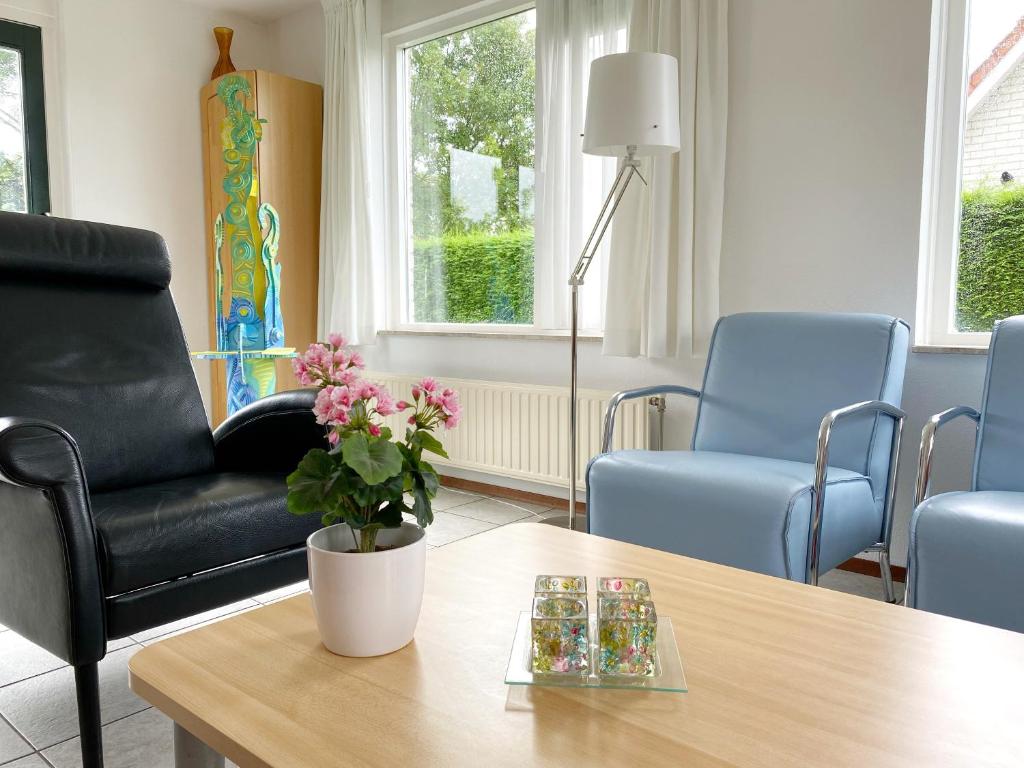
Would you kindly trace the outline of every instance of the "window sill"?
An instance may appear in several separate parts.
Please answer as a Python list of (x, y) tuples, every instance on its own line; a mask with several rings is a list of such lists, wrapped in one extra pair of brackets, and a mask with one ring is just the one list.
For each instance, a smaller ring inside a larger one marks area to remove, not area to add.
[(913, 353), (948, 354), (988, 355), (988, 346), (966, 345), (949, 345), (921, 344), (912, 346)]
[[(566, 330), (540, 330), (532, 328), (520, 330), (511, 330), (506, 328), (491, 330), (474, 328), (463, 329), (413, 328), (404, 328), (383, 330), (377, 331), (380, 336), (427, 336), (513, 340), (521, 341), (528, 340), (543, 340), (564, 342), (570, 338), (570, 332)], [(600, 332), (590, 331), (583, 331), (578, 334), (578, 341), (583, 342), (599, 342), (603, 340), (603, 336)]]

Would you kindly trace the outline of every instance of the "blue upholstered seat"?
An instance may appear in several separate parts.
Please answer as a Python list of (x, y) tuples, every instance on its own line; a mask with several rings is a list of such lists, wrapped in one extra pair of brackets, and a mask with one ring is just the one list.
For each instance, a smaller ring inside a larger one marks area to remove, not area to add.
[(922, 442), (923, 480), (919, 478), (919, 496), (926, 496), (929, 470), (930, 439), (928, 434), (956, 415), (974, 415), (979, 422), (971, 491), (939, 494), (920, 502), (911, 518), (907, 603), (912, 607), (1024, 632), (1024, 315), (998, 322), (992, 335), (981, 411), (978, 415), (963, 407), (934, 416)]
[[(867, 400), (899, 406), (910, 332), (904, 322), (880, 315), (800, 313), (749, 313), (721, 318), (713, 336), (690, 451), (626, 451), (603, 453), (591, 461), (588, 471), (588, 522), (591, 533), (795, 580), (808, 580), (808, 549), (819, 426), (827, 412)], [(837, 423), (831, 441), (822, 523), (820, 571), (827, 570), (865, 549), (888, 547), (887, 494), (894, 420), (871, 410)]]

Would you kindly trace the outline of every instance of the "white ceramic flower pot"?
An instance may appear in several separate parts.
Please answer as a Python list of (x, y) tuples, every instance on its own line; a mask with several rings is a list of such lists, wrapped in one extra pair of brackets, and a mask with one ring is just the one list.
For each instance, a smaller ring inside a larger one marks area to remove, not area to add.
[(344, 656), (363, 657), (383, 655), (400, 649), (412, 640), (422, 604), (426, 551), (425, 531), (414, 523), (403, 522), (401, 528), (380, 530), (377, 536), (377, 545), (395, 547), (388, 550), (369, 553), (348, 552), (355, 546), (348, 524), (338, 524), (316, 531), (307, 540), (310, 584), (315, 615), (321, 639), (329, 651)]

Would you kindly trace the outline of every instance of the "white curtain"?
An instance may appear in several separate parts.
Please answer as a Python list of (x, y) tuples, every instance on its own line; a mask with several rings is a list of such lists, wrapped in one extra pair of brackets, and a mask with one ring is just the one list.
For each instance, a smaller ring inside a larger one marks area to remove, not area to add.
[(367, 127), (375, 123), (369, 95), (374, 76), (372, 60), (373, 40), (368, 42), (366, 0), (321, 0), (325, 18), (324, 126), (318, 329), (321, 340), (331, 331), (340, 331), (354, 344), (374, 343), (378, 324), (379, 308), (375, 298), (379, 288), (373, 276), (380, 271), (380, 227), (376, 225), (373, 201), (377, 196), (376, 181), (371, 169), (376, 167), (374, 147)]
[(687, 356), (706, 352), (713, 326), (719, 314), (719, 263), (722, 230), (728, 81), (727, 0), (634, 0), (629, 29), (629, 50), (670, 53), (679, 59), (681, 150), (677, 155), (645, 160), (642, 169), (650, 187), (634, 181), (613, 222), (603, 348), (604, 354), (653, 357)]
[[(536, 117), (535, 295), (534, 299), (535, 323), (544, 328), (567, 328), (569, 321), (569, 277), (616, 172), (615, 160), (582, 154), (582, 140), (590, 62), (603, 55), (626, 51), (630, 0), (538, 0), (536, 36), (537, 66)], [(581, 328), (600, 329), (604, 279), (608, 263), (605, 245), (588, 275), (581, 293)]]

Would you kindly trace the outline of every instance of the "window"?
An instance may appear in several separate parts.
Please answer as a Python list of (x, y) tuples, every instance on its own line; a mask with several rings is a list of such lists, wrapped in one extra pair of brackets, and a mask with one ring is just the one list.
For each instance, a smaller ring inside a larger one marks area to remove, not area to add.
[(994, 321), (1024, 312), (1024, 0), (943, 0), (933, 5), (932, 54), (922, 238), (922, 269), (918, 319), (928, 344), (986, 346)]
[(436, 323), (533, 325), (534, 250), (533, 193), (535, 49), (535, 11), (527, 10), (410, 46), (405, 49), (405, 82), (407, 150), (405, 169), (409, 193), (405, 231), (406, 321), (413, 323)]
[(50, 211), (50, 202), (44, 107), (41, 31), (38, 27), (0, 20), (0, 210), (33, 213), (43, 213)]
[[(617, 172), (616, 159), (582, 155), (582, 133), (590, 62), (599, 56), (626, 50), (630, 0), (529, 7), (520, 0), (489, 0), (386, 35), (389, 52), (385, 85), (389, 132), (385, 138), (389, 290), (388, 325), (391, 329), (443, 331), (487, 330), (518, 333), (559, 333), (569, 329), (569, 274)], [(604, 253), (580, 293), (580, 324), (588, 334), (602, 326), (607, 257)], [(536, 155), (548, 173), (533, 172)], [(535, 218), (535, 208), (546, 194), (548, 201)]]

